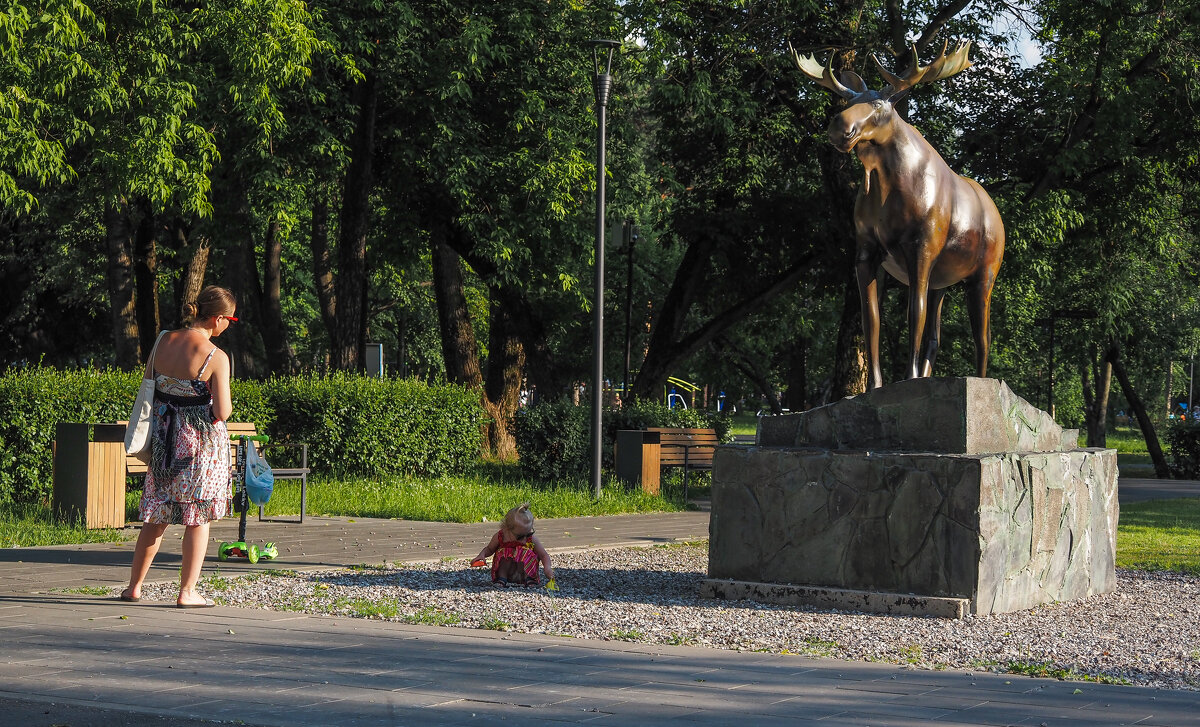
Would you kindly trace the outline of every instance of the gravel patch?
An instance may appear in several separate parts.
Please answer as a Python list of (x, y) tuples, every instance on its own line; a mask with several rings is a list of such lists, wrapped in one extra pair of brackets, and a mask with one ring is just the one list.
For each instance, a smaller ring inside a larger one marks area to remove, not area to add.
[[(697, 595), (707, 567), (707, 543), (554, 554), (558, 593), (538, 588), (494, 588), (486, 569), (471, 569), (462, 558), (447, 562), (366, 566), (331, 571), (295, 572), (272, 570), (233, 579), (207, 573), (199, 589), (222, 605), (583, 638), (771, 652), (902, 664), (920, 668), (985, 670), (1074, 679), (1100, 680), (1171, 689), (1200, 689), (1200, 578), (1174, 574), (1118, 570), (1118, 587), (1114, 592), (1071, 603), (1052, 604), (1021, 612), (955, 620), (843, 612), (703, 599)], [(173, 600), (178, 585), (155, 584), (143, 588), (148, 599)]]

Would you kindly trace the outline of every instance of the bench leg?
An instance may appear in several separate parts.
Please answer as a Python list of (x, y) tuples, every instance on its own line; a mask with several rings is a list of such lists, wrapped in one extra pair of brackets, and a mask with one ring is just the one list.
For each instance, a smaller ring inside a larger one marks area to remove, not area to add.
[(684, 452), (683, 481), (684, 493), (683, 503), (685, 511), (687, 509), (688, 499), (688, 483), (689, 461), (689, 449), (685, 447)]
[(299, 522), (303, 523), (306, 510), (306, 494), (307, 476), (302, 474), (301, 479), (301, 498)]

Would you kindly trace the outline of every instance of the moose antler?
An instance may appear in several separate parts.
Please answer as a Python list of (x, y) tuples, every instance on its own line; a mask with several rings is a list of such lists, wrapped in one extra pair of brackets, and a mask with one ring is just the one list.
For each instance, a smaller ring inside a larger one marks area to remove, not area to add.
[(887, 70), (876, 56), (872, 55), (881, 75), (888, 84), (888, 88), (880, 94), (886, 97), (902, 92), (920, 83), (932, 82), (946, 78), (958, 73), (973, 65), (968, 56), (970, 41), (961, 42), (955, 50), (947, 56), (948, 41), (946, 41), (938, 58), (925, 67), (920, 66), (916, 45), (912, 46), (912, 62), (908, 70), (901, 76), (894, 75)]
[(833, 53), (829, 58), (826, 66), (822, 67), (812, 55), (802, 56), (798, 54), (789, 42), (788, 47), (793, 60), (800, 71), (820, 85), (836, 93), (846, 99), (854, 99), (867, 91), (867, 87), (860, 77), (852, 72), (845, 72), (841, 75), (855, 88), (850, 88), (840, 82), (833, 72), (832, 67)]

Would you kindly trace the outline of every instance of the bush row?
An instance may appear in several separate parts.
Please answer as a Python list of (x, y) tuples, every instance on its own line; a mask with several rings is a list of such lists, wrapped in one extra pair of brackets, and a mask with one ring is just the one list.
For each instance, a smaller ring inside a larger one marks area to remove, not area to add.
[[(462, 471), (478, 461), (484, 413), (476, 395), (461, 387), (449, 385), (430, 386), (412, 380), (392, 380), (337, 374), (326, 377), (308, 376), (276, 378), (261, 382), (235, 380), (231, 386), (234, 408), (230, 421), (252, 422), (275, 442), (304, 442), (309, 444), (309, 463), (315, 473), (374, 476), (389, 474), (437, 475)], [(56, 422), (108, 422), (126, 420), (139, 386), (140, 373), (109, 370), (60, 370), (42, 367), (9, 370), (0, 377), (0, 502), (36, 502), (50, 496), (53, 468), (51, 448)]]
[[(586, 405), (578, 406), (566, 398), (541, 402), (518, 412), (513, 422), (513, 431), (522, 470), (529, 478), (548, 481), (580, 478), (590, 472), (591, 452), (591, 407)], [(650, 427), (713, 428), (721, 441), (728, 441), (731, 422), (729, 418), (697, 410), (673, 409), (654, 401), (635, 401), (618, 410), (605, 410), (602, 415), (602, 463), (605, 468), (613, 468), (613, 448), (617, 431), (642, 429)]]

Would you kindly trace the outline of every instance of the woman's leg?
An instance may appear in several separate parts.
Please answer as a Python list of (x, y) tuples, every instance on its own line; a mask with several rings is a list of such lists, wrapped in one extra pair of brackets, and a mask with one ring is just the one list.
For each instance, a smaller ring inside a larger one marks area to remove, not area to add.
[(129, 585), (123, 594), (129, 598), (141, 598), (140, 590), (143, 581), (161, 544), (161, 539), (167, 527), (167, 524), (143, 523), (135, 548), (131, 569), (131, 573)]
[(178, 603), (183, 604), (194, 604), (203, 603), (205, 599), (194, 591), (199, 578), (208, 545), (209, 524), (205, 523), (200, 525), (186, 526), (182, 546), (182, 562), (180, 588)]

